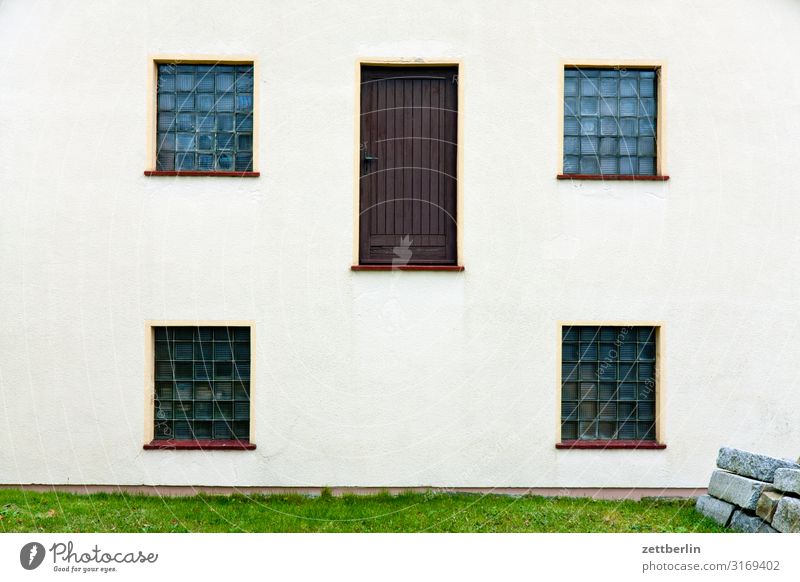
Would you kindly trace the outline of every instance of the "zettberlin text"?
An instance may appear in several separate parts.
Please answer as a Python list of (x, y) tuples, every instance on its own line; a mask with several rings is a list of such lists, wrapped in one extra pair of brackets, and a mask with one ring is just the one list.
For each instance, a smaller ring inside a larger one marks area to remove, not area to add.
[(697, 554), (701, 553), (701, 548), (692, 544), (686, 544), (682, 546), (658, 545), (660, 546), (642, 546), (642, 554), (646, 553), (669, 554), (673, 553), (684, 554), (686, 553)]

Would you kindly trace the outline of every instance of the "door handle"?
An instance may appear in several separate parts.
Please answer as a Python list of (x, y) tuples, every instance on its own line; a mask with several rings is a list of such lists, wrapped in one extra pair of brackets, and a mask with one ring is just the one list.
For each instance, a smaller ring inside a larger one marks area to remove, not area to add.
[(368, 162), (373, 161), (375, 161), (379, 159), (377, 156), (373, 156), (366, 154), (365, 153), (364, 160)]

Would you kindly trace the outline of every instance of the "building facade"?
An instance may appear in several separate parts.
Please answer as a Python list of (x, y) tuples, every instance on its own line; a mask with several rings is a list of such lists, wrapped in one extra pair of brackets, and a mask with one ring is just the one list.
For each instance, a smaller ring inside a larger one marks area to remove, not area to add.
[(791, 0), (644, 4), (618, 0), (594, 6), (575, 1), (447, 2), (175, 2), (11, 2), (0, 3), (0, 370), (0, 484), (274, 487), (399, 487), (682, 490), (704, 487), (717, 448), (726, 445), (796, 458), (800, 444), (800, 396), (792, 375), (798, 352), (798, 189), (794, 174), (800, 117), (800, 79), (791, 73), (800, 47), (800, 7)]

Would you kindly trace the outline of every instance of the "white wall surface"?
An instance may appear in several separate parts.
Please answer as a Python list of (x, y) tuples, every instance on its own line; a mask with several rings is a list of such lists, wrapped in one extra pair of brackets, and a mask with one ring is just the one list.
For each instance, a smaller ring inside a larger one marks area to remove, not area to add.
[[(0, 483), (576, 487), (585, 486), (670, 487), (705, 486), (720, 444), (794, 457), (800, 453), (800, 347), (798, 135), (800, 131), (800, 4), (793, 0), (637, 2), (425, 0), (177, 2), (5, 0), (0, 12)], [(463, 62), (463, 273), (352, 272), (355, 63), (359, 57), (454, 58)], [(144, 321), (162, 319), (253, 319), (257, 324), (254, 452), (144, 451)], [(145, 178), (149, 56), (160, 53), (256, 55), (260, 64), (260, 179)], [(663, 451), (557, 451), (558, 320), (652, 320), (664, 323)], [(665, 64), (667, 182), (558, 182), (561, 61), (573, 59), (651, 59)]]

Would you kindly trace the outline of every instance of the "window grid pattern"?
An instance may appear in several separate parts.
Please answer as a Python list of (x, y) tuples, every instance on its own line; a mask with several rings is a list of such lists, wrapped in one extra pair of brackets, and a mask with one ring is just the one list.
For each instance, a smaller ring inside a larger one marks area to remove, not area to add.
[(656, 175), (657, 69), (606, 69), (566, 68), (564, 72), (564, 121), (563, 174), (614, 175)]
[(253, 171), (253, 65), (240, 66), (226, 65), (192, 65), (158, 64), (157, 115), (157, 171)]
[(250, 416), (250, 327), (184, 327), (155, 327), (155, 440), (249, 440)]
[(562, 365), (561, 436), (563, 441), (582, 440), (655, 440), (656, 336), (654, 327), (650, 326), (564, 326), (562, 330)]

